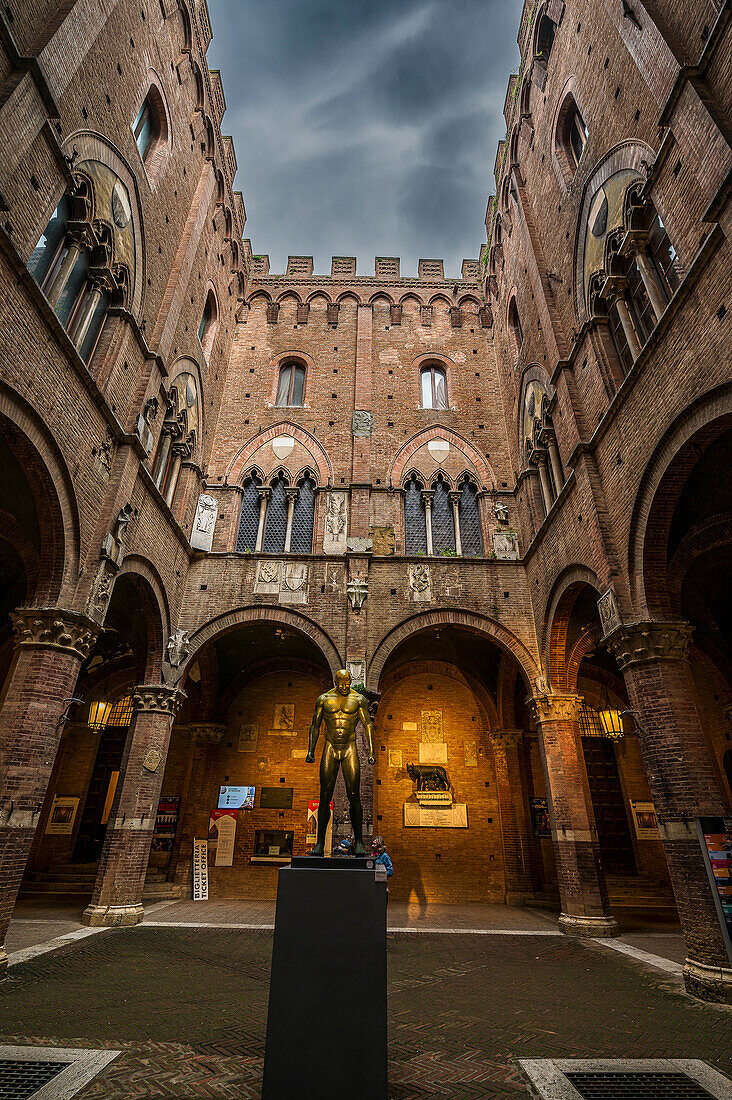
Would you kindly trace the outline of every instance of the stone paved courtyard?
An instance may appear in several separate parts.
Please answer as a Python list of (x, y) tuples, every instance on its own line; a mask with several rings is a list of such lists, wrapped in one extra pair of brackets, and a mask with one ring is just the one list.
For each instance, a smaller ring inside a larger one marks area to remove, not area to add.
[[(526, 1098), (529, 1094), (516, 1059), (546, 1057), (695, 1057), (732, 1074), (732, 1010), (704, 1005), (683, 995), (678, 975), (650, 967), (595, 943), (587, 945), (549, 933), (552, 924), (539, 914), (530, 927), (497, 934), (423, 932), (392, 933), (389, 938), (389, 1071), (391, 1100), (425, 1097)], [(12, 967), (0, 990), (0, 1043), (119, 1048), (123, 1053), (79, 1095), (84, 1098), (211, 1097), (259, 1098), (263, 1062), (271, 939), (269, 930), (175, 927), (170, 923), (107, 931)], [(648, 941), (673, 943), (676, 937), (651, 933)], [(313, 1020), (314, 1041), (336, 1041), (334, 1036), (320, 1036)], [(149, 920), (169, 915), (161, 908)]]

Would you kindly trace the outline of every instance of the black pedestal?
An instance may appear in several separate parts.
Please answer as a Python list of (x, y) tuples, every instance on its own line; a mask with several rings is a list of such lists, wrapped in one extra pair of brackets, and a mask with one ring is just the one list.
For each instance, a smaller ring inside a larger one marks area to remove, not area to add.
[(304, 859), (279, 871), (262, 1100), (300, 1100), (304, 1096), (317, 1100), (387, 1100), (386, 883), (375, 880), (375, 871), (359, 865), (367, 861), (344, 859)]

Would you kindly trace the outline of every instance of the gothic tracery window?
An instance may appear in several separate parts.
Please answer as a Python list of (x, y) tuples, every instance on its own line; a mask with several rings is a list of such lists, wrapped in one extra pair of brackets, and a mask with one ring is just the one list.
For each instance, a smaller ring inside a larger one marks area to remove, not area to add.
[(405, 534), (405, 551), (407, 555), (427, 554), (427, 542), (425, 505), (423, 497), (423, 487), (418, 481), (414, 474), (405, 485), (404, 506)]
[(256, 551), (260, 514), (260, 482), (254, 474), (244, 481), (236, 550), (241, 553), (252, 552)]
[(459, 514), (459, 526), (463, 556), (474, 557), (482, 555), (483, 547), (477, 491), (476, 485), (466, 476), (460, 487)]

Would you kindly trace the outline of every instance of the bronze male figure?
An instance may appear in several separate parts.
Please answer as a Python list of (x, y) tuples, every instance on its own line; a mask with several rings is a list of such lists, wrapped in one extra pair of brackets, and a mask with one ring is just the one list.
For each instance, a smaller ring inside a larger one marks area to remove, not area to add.
[(360, 767), (356, 742), (356, 729), (359, 718), (365, 728), (369, 749), (368, 763), (374, 765), (374, 731), (365, 696), (351, 689), (350, 673), (343, 669), (335, 673), (335, 687), (317, 698), (309, 735), (309, 745), (306, 761), (313, 763), (321, 722), (325, 725), (325, 740), (320, 765), (320, 786), (317, 839), (312, 855), (323, 856), (326, 832), (330, 816), (330, 806), (339, 767), (342, 768), (350, 809), (350, 819), (355, 841), (354, 855), (366, 855), (363, 840), (362, 807), (360, 799)]

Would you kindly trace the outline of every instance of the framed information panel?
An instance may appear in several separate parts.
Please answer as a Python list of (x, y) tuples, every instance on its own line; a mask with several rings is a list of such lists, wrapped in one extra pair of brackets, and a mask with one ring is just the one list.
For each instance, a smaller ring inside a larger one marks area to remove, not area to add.
[(292, 809), (293, 803), (293, 795), (294, 789), (285, 787), (264, 787), (261, 789), (260, 802), (260, 808), (287, 810)]
[(704, 818), (697, 819), (696, 826), (717, 912), (729, 959), (732, 964), (732, 817)]

